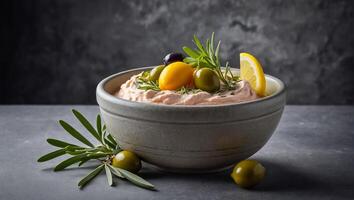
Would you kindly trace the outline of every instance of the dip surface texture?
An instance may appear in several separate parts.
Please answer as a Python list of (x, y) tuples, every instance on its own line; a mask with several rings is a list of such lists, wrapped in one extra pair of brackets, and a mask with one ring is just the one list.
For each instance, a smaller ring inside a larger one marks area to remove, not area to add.
[(138, 89), (135, 83), (138, 75), (133, 75), (129, 80), (122, 84), (120, 90), (114, 94), (116, 97), (128, 100), (140, 102), (152, 103), (172, 105), (215, 105), (224, 104), (237, 103), (254, 100), (260, 98), (252, 89), (250, 85), (247, 81), (241, 81), (237, 83), (236, 89), (218, 93), (210, 93), (202, 91), (195, 93), (182, 94), (176, 91), (166, 90), (159, 91), (149, 90), (144, 90)]

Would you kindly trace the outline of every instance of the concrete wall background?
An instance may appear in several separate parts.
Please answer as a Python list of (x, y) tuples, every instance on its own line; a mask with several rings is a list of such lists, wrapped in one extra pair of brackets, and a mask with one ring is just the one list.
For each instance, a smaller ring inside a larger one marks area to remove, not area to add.
[(181, 51), (182, 45), (192, 45), (191, 40), (194, 33), (203, 38), (208, 37), (214, 30), (217, 39), (222, 39), (222, 59), (230, 61), (233, 66), (238, 66), (238, 52), (249, 51), (260, 59), (266, 73), (279, 77), (288, 84), (288, 104), (354, 104), (354, 2), (349, 0), (332, 1), (328, 0), (296, 0), (292, 1), (280, 0), (229, 0), (217, 1), (207, 0), (203, 1), (191, 0), (166, 1), (160, 0), (104, 0), (16, 0), (4, 2), (2, 7), (5, 14), (1, 28), (0, 103), (11, 104), (95, 104), (95, 85), (107, 75), (131, 68), (159, 64), (166, 53), (173, 51)]

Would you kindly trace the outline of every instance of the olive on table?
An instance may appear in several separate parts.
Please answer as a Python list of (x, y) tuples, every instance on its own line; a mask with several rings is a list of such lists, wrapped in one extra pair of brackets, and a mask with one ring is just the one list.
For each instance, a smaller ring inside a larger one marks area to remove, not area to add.
[(181, 53), (171, 53), (169, 54), (168, 54), (164, 57), (163, 62), (166, 66), (174, 62), (180, 61), (184, 61), (182, 60), (186, 57)]
[(255, 160), (243, 160), (236, 165), (232, 172), (231, 176), (236, 183), (238, 185), (243, 188), (249, 188), (261, 182), (265, 175), (265, 169), (260, 163)]
[(148, 79), (151, 81), (155, 81), (158, 80), (160, 75), (162, 71), (165, 67), (164, 65), (160, 65), (155, 67), (150, 71)]
[(194, 78), (193, 76), (195, 87), (204, 91), (210, 92), (214, 92), (220, 89), (220, 81), (216, 73), (212, 70), (208, 68), (201, 68), (194, 73)]
[(141, 168), (141, 162), (137, 155), (129, 151), (128, 151), (125, 150), (120, 152), (113, 157), (112, 162), (111, 164), (115, 167), (124, 169), (134, 173), (138, 172)]

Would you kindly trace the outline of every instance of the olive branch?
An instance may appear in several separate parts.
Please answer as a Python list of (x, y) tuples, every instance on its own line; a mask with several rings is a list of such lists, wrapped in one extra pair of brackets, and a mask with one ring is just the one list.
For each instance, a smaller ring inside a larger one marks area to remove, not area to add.
[(72, 111), (74, 115), (83, 126), (100, 144), (96, 146), (93, 144), (79, 132), (69, 124), (61, 119), (59, 123), (67, 133), (85, 145), (85, 146), (78, 145), (57, 139), (52, 138), (48, 138), (47, 141), (52, 146), (60, 148), (56, 150), (44, 155), (37, 160), (39, 162), (45, 162), (64, 155), (69, 155), (71, 157), (61, 162), (54, 167), (54, 171), (60, 171), (74, 164), (78, 163), (78, 168), (91, 160), (95, 160), (100, 163), (96, 168), (80, 180), (78, 184), (79, 188), (83, 188), (85, 186), (105, 169), (108, 183), (111, 187), (113, 184), (113, 175), (121, 179), (125, 179), (138, 186), (148, 189), (154, 189), (153, 185), (137, 175), (124, 169), (115, 167), (111, 165), (111, 160), (113, 156), (122, 151), (112, 135), (107, 132), (106, 127), (102, 122), (100, 115), (98, 114), (96, 118), (96, 128), (78, 111), (73, 109)]

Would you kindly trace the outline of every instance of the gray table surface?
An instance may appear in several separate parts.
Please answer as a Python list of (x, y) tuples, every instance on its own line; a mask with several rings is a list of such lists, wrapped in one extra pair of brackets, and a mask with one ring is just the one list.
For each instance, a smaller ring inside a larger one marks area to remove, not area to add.
[(219, 173), (200, 175), (187, 175), (166, 173), (155, 170), (152, 166), (145, 164), (140, 175), (156, 185), (159, 191), (150, 191), (133, 186), (126, 181), (116, 180), (117, 184), (115, 187), (108, 187), (105, 174), (102, 174), (83, 190), (79, 190), (76, 186), (78, 180), (87, 173), (91, 166), (80, 168), (73, 168), (60, 172), (53, 172), (52, 168), (60, 159), (40, 164), (35, 161), (39, 156), (54, 149), (44, 141), (49, 137), (70, 139), (57, 123), (58, 119), (63, 119), (79, 127), (71, 113), (71, 108), (76, 108), (93, 120), (98, 111), (98, 106), (8, 106), (2, 105), (0, 109), (0, 199), (9, 200), (31, 199), (35, 200), (48, 199), (86, 199), (142, 199), (146, 200), (153, 199), (354, 199), (354, 106), (287, 106), (277, 130), (268, 143), (257, 153), (252, 157), (262, 162), (267, 169), (267, 175), (264, 181), (252, 190), (243, 190), (235, 185), (229, 175), (231, 170)]

